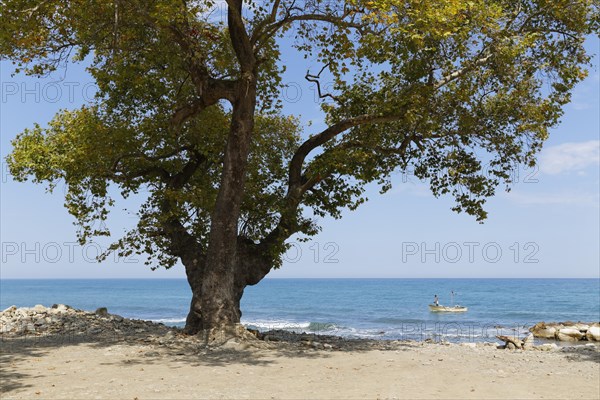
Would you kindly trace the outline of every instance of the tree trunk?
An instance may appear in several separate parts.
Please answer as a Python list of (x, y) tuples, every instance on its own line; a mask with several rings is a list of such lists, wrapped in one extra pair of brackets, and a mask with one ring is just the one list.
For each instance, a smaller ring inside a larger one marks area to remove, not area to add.
[(239, 214), (244, 194), (247, 164), (254, 124), (254, 116), (256, 100), (256, 87), (255, 76), (247, 72), (240, 81), (237, 90), (236, 101), (233, 102), (231, 127), (225, 151), (220, 186), (215, 205), (211, 218), (211, 227), (205, 265), (203, 273), (200, 297), (202, 328), (208, 331), (225, 331), (239, 323), (241, 316), (239, 302), (243, 289), (236, 285), (237, 245)]
[(186, 320), (186, 324), (184, 330), (185, 334), (195, 335), (203, 330), (201, 304), (202, 276), (200, 268), (195, 268), (192, 266), (186, 266), (186, 273), (189, 285), (192, 291), (192, 297), (189, 311)]
[[(236, 250), (237, 258), (234, 270), (233, 296), (231, 302), (231, 313), (237, 316), (236, 324), (242, 316), (240, 304), (245, 288), (258, 283), (269, 273), (273, 265), (273, 261), (267, 249), (255, 244), (249, 240), (238, 237)], [(203, 272), (206, 265), (206, 260), (188, 257), (184, 261), (188, 282), (192, 290), (192, 298), (184, 332), (191, 335), (205, 332), (203, 315), (207, 312), (202, 309), (202, 291), (205, 286)], [(221, 285), (222, 281), (213, 282), (218, 289)]]

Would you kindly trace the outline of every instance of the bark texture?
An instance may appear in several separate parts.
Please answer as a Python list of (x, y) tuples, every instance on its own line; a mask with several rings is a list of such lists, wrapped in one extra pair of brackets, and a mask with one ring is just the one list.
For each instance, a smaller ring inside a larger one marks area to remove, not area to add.
[[(246, 287), (260, 282), (270, 271), (273, 265), (272, 260), (265, 246), (256, 244), (239, 236), (236, 241), (236, 257), (231, 276), (233, 281), (232, 288), (224, 289), (224, 285), (230, 284), (229, 280), (219, 278), (211, 282), (211, 286), (206, 285), (204, 272), (207, 267), (207, 260), (200, 257), (186, 257), (186, 270), (188, 281), (192, 290), (192, 298), (184, 332), (188, 334), (198, 334), (208, 330), (225, 329), (229, 326), (239, 323), (242, 314), (240, 306), (240, 302)], [(215, 308), (204, 308), (204, 299), (222, 296), (225, 290), (231, 290), (227, 299), (220, 304), (222, 308), (217, 309), (217, 312), (224, 312), (220, 315), (231, 316), (231, 320), (223, 318), (211, 323), (215, 325), (206, 325), (206, 321), (214, 321)]]

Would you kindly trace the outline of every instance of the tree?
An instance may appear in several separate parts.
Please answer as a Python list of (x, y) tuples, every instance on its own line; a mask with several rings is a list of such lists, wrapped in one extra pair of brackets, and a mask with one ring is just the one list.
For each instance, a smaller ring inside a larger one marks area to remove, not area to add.
[[(429, 182), (433, 196), (452, 195), (456, 199), (455, 211), (471, 214), (480, 222), (487, 216), (482, 206), (499, 185), (511, 186), (511, 171), (516, 164), (533, 164), (550, 128), (557, 124), (574, 85), (585, 77), (590, 60), (583, 47), (585, 35), (598, 31), (598, 6), (591, 0), (372, 0), (325, 1), (315, 0), (226, 1), (226, 22), (214, 18), (215, 1), (171, 0), (70, 0), (5, 0), (1, 4), (0, 55), (26, 74), (44, 76), (71, 60), (85, 62), (99, 89), (95, 102), (76, 110), (59, 112), (46, 128), (36, 125), (17, 136), (8, 160), (11, 173), (20, 181), (48, 182), (50, 189), (61, 179), (67, 184), (66, 207), (77, 220), (81, 242), (110, 233), (96, 224), (107, 218), (116, 188), (124, 198), (133, 194), (147, 197), (138, 212), (138, 226), (110, 247), (121, 255), (147, 253), (149, 266), (169, 268), (181, 259), (193, 294), (185, 329), (190, 333), (226, 331), (240, 321), (239, 303), (245, 287), (259, 282), (271, 269), (279, 267), (291, 235), (313, 236), (319, 229), (315, 216), (340, 217), (344, 208), (354, 209), (364, 202), (365, 185), (376, 182), (384, 193), (390, 188), (390, 173), (411, 168), (418, 177)], [(295, 118), (283, 115), (279, 94), (285, 62), (279, 47), (283, 43), (323, 68), (305, 75), (318, 88), (328, 128), (306, 134)], [(322, 92), (321, 75), (328, 74), (335, 84), (331, 93)]]

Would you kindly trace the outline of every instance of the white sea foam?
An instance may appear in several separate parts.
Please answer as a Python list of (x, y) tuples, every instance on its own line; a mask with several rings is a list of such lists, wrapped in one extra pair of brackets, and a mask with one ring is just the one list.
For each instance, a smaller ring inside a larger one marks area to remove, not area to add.
[[(457, 341), (479, 341), (483, 339), (493, 339), (500, 331), (493, 330), (489, 331), (463, 329), (433, 329), (429, 327), (424, 329), (390, 327), (381, 329), (367, 328), (360, 328), (349, 326), (344, 326), (331, 322), (296, 321), (283, 319), (243, 319), (241, 323), (247, 327), (257, 329), (264, 332), (271, 330), (284, 330), (297, 333), (310, 333), (340, 336), (350, 338), (373, 339), (403, 339), (422, 340), (427, 339)], [(175, 326), (180, 326), (185, 323), (185, 318), (163, 318), (151, 320), (155, 322)], [(528, 333), (526, 329), (522, 328), (513, 333), (524, 335)]]
[(284, 320), (279, 320), (276, 319), (272, 320), (243, 320), (241, 321), (245, 326), (254, 328), (262, 331), (275, 330), (281, 329), (282, 330), (288, 330), (293, 331), (302, 330), (306, 330), (310, 327), (310, 322), (303, 322)]
[(180, 324), (185, 323), (186, 319), (187, 318), (165, 318), (161, 319), (151, 319), (152, 322), (161, 323), (168, 325), (173, 324)]

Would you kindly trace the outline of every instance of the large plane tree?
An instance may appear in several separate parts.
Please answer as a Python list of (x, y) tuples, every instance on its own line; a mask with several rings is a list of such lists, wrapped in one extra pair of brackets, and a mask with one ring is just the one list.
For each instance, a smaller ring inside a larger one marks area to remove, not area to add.
[[(168, 268), (182, 261), (193, 294), (185, 329), (190, 333), (204, 332), (210, 336), (231, 330), (241, 320), (240, 302), (245, 286), (256, 284), (280, 263), (291, 235), (313, 236), (318, 230), (318, 216), (339, 217), (344, 209), (356, 209), (364, 200), (365, 185), (372, 183), (387, 191), (392, 173), (409, 169), (429, 184), (434, 196), (449, 195), (456, 199), (454, 210), (485, 220), (484, 202), (500, 186), (509, 188), (514, 165), (532, 165), (551, 127), (557, 124), (574, 86), (585, 77), (590, 58), (583, 47), (585, 36), (598, 30), (598, 5), (591, 0), (267, 0), (263, 1), (127, 0), (1, 0), (0, 56), (15, 63), (16, 71), (41, 77), (71, 62), (83, 62), (99, 88), (95, 100), (79, 109), (60, 111), (48, 125), (36, 125), (16, 136), (8, 162), (15, 180), (67, 185), (66, 208), (76, 218), (81, 242), (109, 233), (100, 222), (106, 219), (116, 196), (141, 196), (145, 200), (137, 212), (138, 225), (110, 248), (120, 254), (146, 254), (150, 266)], [(296, 51), (304, 55), (310, 72), (295, 79), (307, 79), (318, 88), (327, 129), (316, 131), (300, 125), (296, 117), (283, 115), (281, 91), (286, 57)], [(324, 76), (332, 82), (325, 91)]]

